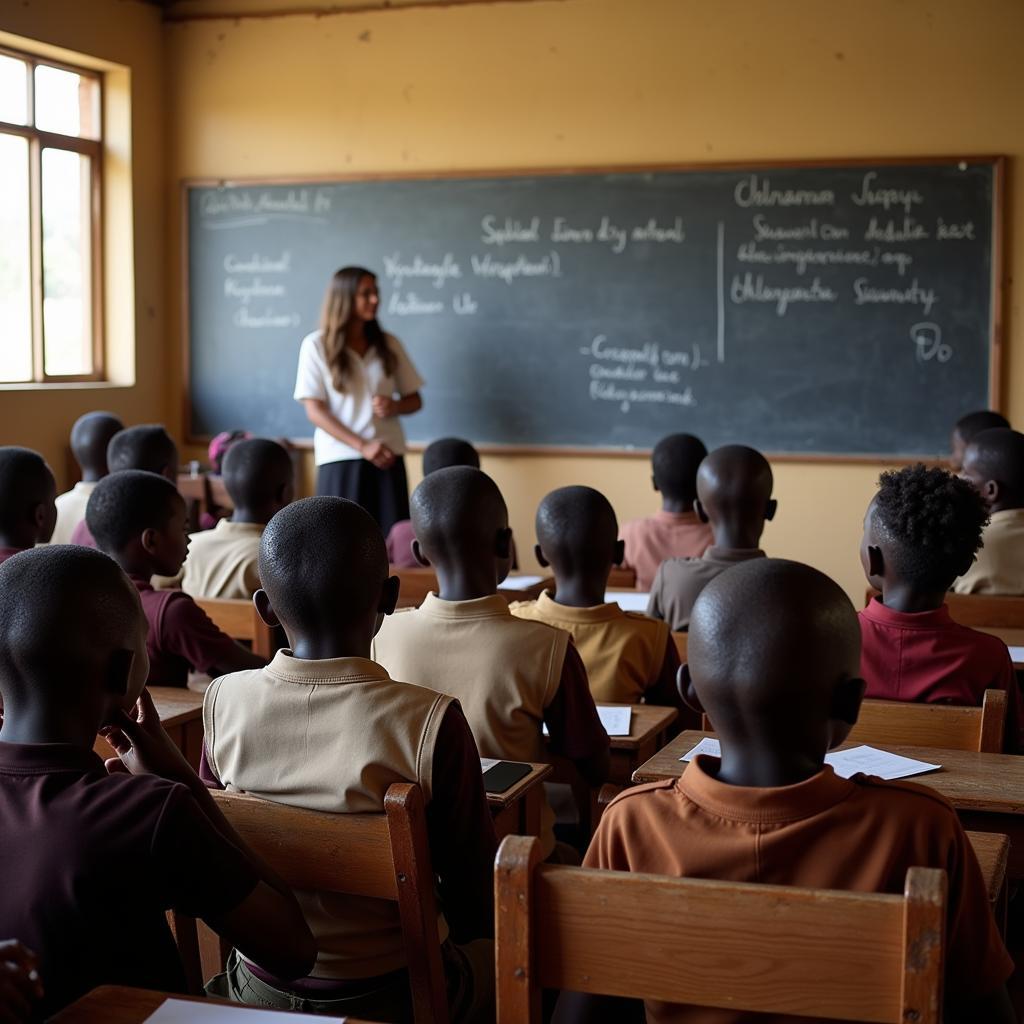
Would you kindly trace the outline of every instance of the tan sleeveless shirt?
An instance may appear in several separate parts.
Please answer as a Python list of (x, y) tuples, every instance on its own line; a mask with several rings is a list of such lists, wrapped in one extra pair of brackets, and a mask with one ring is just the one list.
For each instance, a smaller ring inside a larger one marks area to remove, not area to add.
[[(429, 804), (436, 737), (451, 698), (423, 687), (393, 681), (381, 666), (365, 659), (302, 660), (280, 650), (267, 668), (236, 673), (216, 679), (205, 694), (203, 711), (207, 756), (214, 772), (226, 788), (297, 807), (336, 813), (382, 813), (386, 790), (393, 782), (417, 782)], [(397, 904), (379, 899), (297, 891), (296, 896), (319, 947), (313, 978), (350, 979), (382, 975), (406, 965)], [(443, 917), (438, 921), (441, 941), (448, 936)]]

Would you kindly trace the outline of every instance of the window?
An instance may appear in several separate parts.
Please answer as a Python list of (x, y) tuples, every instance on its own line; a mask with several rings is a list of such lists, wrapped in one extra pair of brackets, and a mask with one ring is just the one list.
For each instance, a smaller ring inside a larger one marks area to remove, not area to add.
[(37, 59), (31, 55), (0, 49), (0, 383), (93, 380), (103, 378), (100, 260), (100, 208), (102, 164), (101, 81), (97, 72)]

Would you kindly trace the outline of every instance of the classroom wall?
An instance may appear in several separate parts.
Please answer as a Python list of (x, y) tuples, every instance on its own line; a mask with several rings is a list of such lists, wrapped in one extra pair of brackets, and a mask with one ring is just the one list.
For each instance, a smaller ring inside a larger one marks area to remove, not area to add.
[(0, 4), (0, 35), (7, 45), (21, 46), (12, 36), (23, 37), (114, 64), (105, 109), (114, 137), (104, 169), (108, 200), (105, 204), (106, 316), (113, 384), (40, 385), (0, 386), (0, 444), (23, 444), (41, 451), (53, 467), (61, 488), (69, 483), (68, 432), (76, 417), (92, 409), (107, 408), (131, 423), (164, 419), (170, 398), (164, 377), (167, 355), (164, 332), (164, 168), (163, 45), (161, 15), (156, 7), (131, 0), (21, 0)]
[[(1024, 192), (1024, 78), (1019, 74), (1024, 5), (1017, 0), (795, 0), (769, 4), (747, 0), (541, 0), (368, 13), (181, 22), (166, 25), (169, 112), (167, 218), (177, 225), (180, 178), (574, 166), (799, 158), (1003, 153), (1010, 156), (1008, 269), (1021, 264), (1020, 197)], [(857, 557), (861, 518), (881, 466), (781, 463), (776, 466), (778, 517), (765, 534), (769, 553), (810, 561), (838, 579), (853, 597), (864, 592)], [(487, 457), (484, 463), (507, 494), (522, 553), (531, 549), (533, 509), (547, 489), (569, 482), (590, 483), (606, 491), (623, 519), (655, 508), (646, 461), (635, 457)], [(1020, 311), (1024, 282), (1014, 282), (1007, 291), (1004, 393), (1012, 417), (1024, 424), (1024, 390), (1015, 384), (1024, 361)], [(170, 367), (178, 361), (179, 235), (168, 231)], [(180, 391), (173, 386), (172, 409), (179, 410)]]

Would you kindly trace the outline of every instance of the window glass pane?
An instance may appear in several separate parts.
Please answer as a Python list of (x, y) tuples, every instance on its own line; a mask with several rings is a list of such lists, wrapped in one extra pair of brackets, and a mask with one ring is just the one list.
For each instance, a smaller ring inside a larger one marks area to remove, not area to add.
[(87, 374), (92, 372), (91, 290), (91, 232), (90, 228), (91, 164), (89, 157), (68, 151), (47, 148), (42, 151), (42, 208), (44, 299), (43, 304), (44, 338), (44, 368), (47, 375)]
[(0, 322), (2, 329), (0, 336), (0, 381), (5, 382), (30, 380), (32, 376), (32, 346), (30, 269), (28, 141), (20, 137), (0, 134)]
[(35, 125), (42, 130), (75, 136), (99, 138), (98, 87), (96, 80), (66, 70), (39, 64), (35, 70)]
[(26, 124), (28, 120), (28, 91), (27, 66), (25, 62), (0, 53), (0, 120), (18, 124)]

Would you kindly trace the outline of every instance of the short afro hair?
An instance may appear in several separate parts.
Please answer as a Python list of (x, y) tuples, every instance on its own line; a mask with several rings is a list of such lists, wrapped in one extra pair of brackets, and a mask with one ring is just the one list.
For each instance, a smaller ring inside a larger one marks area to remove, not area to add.
[(981, 495), (968, 483), (943, 469), (918, 464), (881, 474), (873, 511), (874, 523), (892, 545), (893, 570), (902, 579), (923, 588), (946, 590), (969, 563), (981, 545), (982, 530), (990, 518)]
[(107, 474), (107, 450), (111, 439), (125, 428), (122, 422), (115, 414), (104, 411), (91, 411), (80, 416), (73, 425), (70, 435), (70, 443), (74, 457), (83, 471), (90, 471), (101, 476)]
[(108, 472), (113, 473), (125, 470), (140, 470), (161, 474), (166, 467), (177, 461), (178, 456), (176, 444), (161, 424), (145, 424), (127, 428), (116, 433), (110, 441), (107, 451)]
[(462, 439), (451, 437), (446, 437), (434, 441), (424, 450), (422, 463), (424, 476), (441, 469), (453, 466), (465, 466), (480, 469), (480, 457), (473, 445)]
[(954, 429), (966, 445), (978, 434), (985, 430), (1010, 427), (1008, 420), (997, 412), (989, 410), (980, 410), (962, 416), (956, 423)]
[(139, 470), (124, 470), (110, 475), (99, 482), (89, 498), (86, 509), (86, 523), (100, 550), (110, 554), (120, 553), (131, 540), (140, 536), (147, 529), (163, 529), (174, 512), (174, 499), (182, 500), (176, 488), (164, 477), (156, 473)]
[[(1018, 501), (1024, 498), (1024, 434), (1008, 428), (995, 428), (977, 433), (967, 446), (972, 468), (987, 480), (995, 480), (1000, 484), (1002, 500), (1010, 499)], [(965, 451), (965, 465), (969, 456)]]
[(659, 441), (652, 452), (652, 467), (655, 485), (660, 493), (667, 499), (692, 503), (696, 498), (696, 479), (699, 466), (708, 453), (703, 442), (695, 436), (687, 433), (677, 433), (666, 436)]
[(51, 470), (41, 455), (31, 449), (15, 446), (0, 446), (0, 530), (6, 532), (17, 531), (30, 516), (32, 509), (48, 499), (51, 491), (55, 491), (55, 483)]
[(257, 508), (271, 505), (278, 497), (281, 487), (292, 479), (294, 471), (290, 456), (285, 448), (277, 442), (261, 438), (238, 440), (224, 454), (222, 464), (222, 476), (225, 487), (235, 506), (243, 508)]
[(438, 470), (424, 477), (410, 497), (411, 519), (415, 536), (424, 550), (433, 554), (476, 548), (493, 547), (496, 530), (507, 528), (507, 508), (497, 484), (481, 470), (463, 466), (453, 466)]
[(618, 526), (615, 513), (609, 501), (602, 493), (591, 487), (576, 485), (556, 489), (544, 497), (538, 507), (535, 519), (535, 527), (538, 543), (546, 558), (555, 569), (564, 572), (607, 571), (611, 566), (618, 535)]

